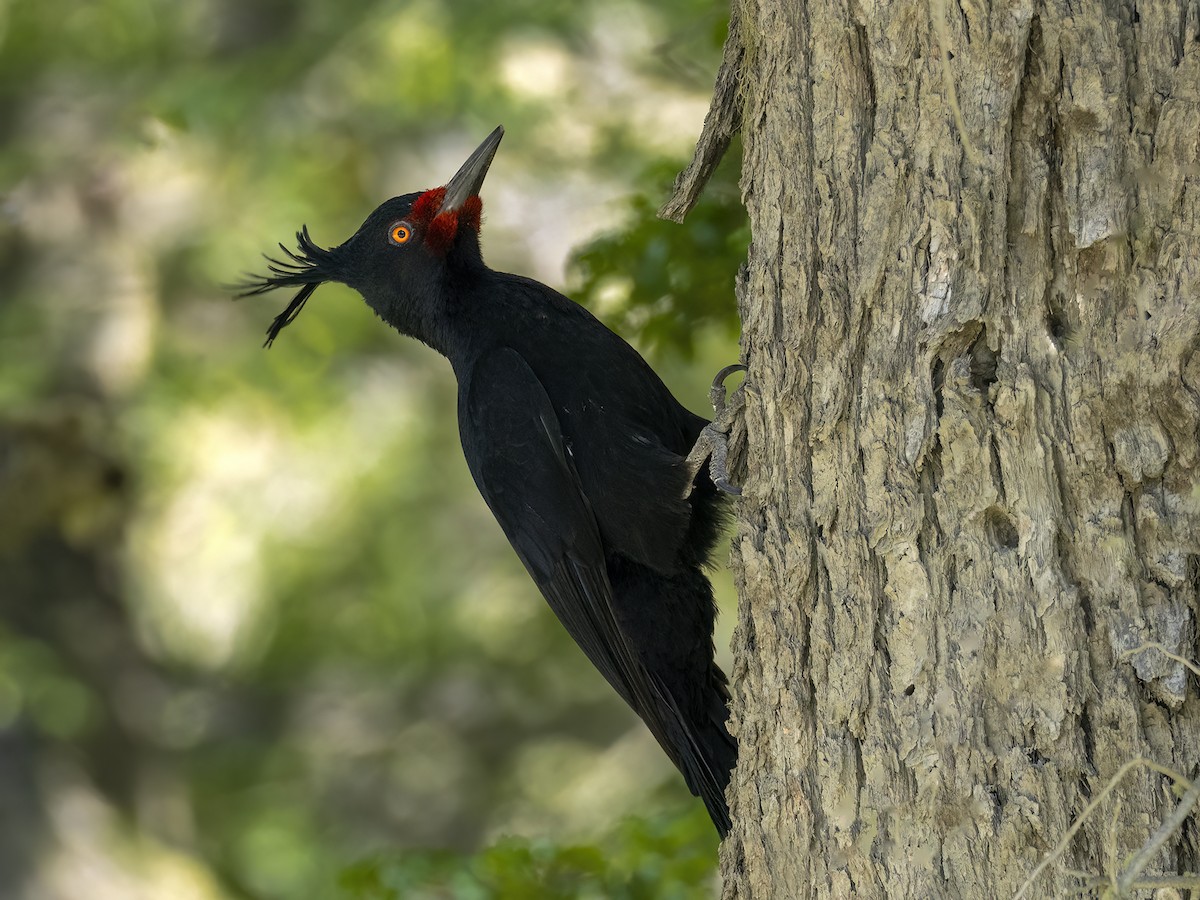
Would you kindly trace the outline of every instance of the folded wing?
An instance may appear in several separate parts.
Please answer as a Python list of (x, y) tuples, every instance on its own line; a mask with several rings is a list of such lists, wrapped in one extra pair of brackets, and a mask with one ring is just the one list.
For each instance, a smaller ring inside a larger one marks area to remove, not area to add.
[(723, 778), (718, 778), (699, 746), (697, 734), (663, 683), (639, 658), (636, 639), (622, 630), (605, 563), (605, 549), (592, 507), (585, 495), (554, 410), (544, 388), (523, 358), (512, 349), (497, 349), (483, 355), (461, 386), (459, 416), (464, 453), (476, 484), (517, 553), (556, 615), (601, 674), (639, 715), (685, 777), (692, 792), (703, 797), (710, 809), (723, 805)]

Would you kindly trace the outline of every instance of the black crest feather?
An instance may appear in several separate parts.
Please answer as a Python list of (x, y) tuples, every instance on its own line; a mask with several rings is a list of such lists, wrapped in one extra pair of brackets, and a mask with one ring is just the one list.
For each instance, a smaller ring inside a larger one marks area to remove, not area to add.
[(283, 329), (293, 321), (318, 286), (332, 277), (332, 252), (317, 245), (310, 236), (306, 225), (296, 235), (299, 252), (293, 252), (281, 243), (280, 248), (287, 259), (279, 259), (264, 255), (270, 274), (265, 276), (249, 275), (245, 281), (234, 286), (237, 298), (260, 295), (280, 287), (300, 286), (300, 290), (293, 298), (285, 310), (275, 317), (267, 331), (267, 338), (263, 346), (269, 347)]

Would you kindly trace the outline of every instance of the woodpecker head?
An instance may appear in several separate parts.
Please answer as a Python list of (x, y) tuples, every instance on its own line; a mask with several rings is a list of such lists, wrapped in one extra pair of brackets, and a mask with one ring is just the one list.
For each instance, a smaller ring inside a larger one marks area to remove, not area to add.
[(505, 130), (500, 125), (488, 136), (444, 186), (387, 200), (371, 213), (351, 238), (331, 249), (320, 248), (310, 237), (306, 225), (297, 233), (298, 253), (279, 244), (287, 259), (267, 258), (271, 275), (253, 276), (238, 286), (239, 297), (261, 294), (279, 287), (301, 287), (287, 308), (272, 321), (264, 346), (270, 346), (281, 330), (293, 321), (319, 284), (335, 280), (356, 289), (380, 316), (404, 332), (429, 340), (421, 331), (421, 319), (429, 314), (452, 267), (479, 261), (479, 235), (482, 207), (479, 191)]

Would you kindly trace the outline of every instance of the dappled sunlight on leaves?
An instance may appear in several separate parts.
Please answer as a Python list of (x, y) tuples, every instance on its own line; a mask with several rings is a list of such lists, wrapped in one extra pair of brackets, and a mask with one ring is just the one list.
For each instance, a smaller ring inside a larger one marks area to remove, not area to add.
[(694, 815), (676, 819), (629, 819), (593, 845), (558, 844), (549, 840), (504, 839), (472, 855), (462, 855), (435, 851), (415, 852), (363, 862), (344, 871), (340, 880), (346, 900), (556, 900), (707, 900), (718, 895), (712, 861), (717, 846), (707, 819)]
[(664, 160), (642, 172), (643, 192), (631, 197), (625, 225), (581, 245), (571, 256), (570, 271), (578, 299), (593, 306), (619, 333), (638, 339), (649, 348), (670, 350), (689, 356), (695, 352), (695, 337), (713, 328), (728, 336), (735, 336), (738, 325), (736, 305), (731, 302), (735, 275), (746, 254), (750, 238), (749, 224), (736, 187), (736, 167), (729, 162), (719, 167), (704, 194), (689, 215), (686, 229), (657, 218), (657, 207), (669, 193), (670, 180), (678, 170), (678, 164)]

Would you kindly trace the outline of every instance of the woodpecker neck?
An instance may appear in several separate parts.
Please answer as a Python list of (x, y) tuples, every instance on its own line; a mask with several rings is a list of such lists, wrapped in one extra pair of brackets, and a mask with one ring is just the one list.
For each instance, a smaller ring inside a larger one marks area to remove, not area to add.
[(466, 323), (471, 319), (471, 305), (479, 302), (482, 285), (492, 273), (482, 260), (478, 233), (471, 229), (463, 229), (442, 260), (434, 260), (431, 253), (431, 265), (417, 277), (400, 279), (390, 284), (380, 303), (368, 295), (367, 300), (381, 318), (404, 335), (415, 338), (448, 358), (456, 368), (471, 352), (471, 344), (476, 337)]

